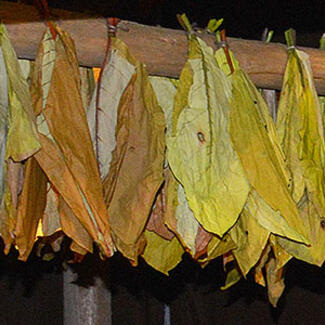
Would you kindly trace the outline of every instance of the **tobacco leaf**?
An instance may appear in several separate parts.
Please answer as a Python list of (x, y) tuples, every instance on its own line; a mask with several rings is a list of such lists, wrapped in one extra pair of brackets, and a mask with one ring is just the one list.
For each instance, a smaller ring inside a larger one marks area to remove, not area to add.
[[(77, 218), (81, 225), (70, 225), (71, 229), (81, 226), (85, 228), (93, 240), (97, 243), (104, 254), (108, 256), (112, 255), (114, 249), (110, 234), (107, 211), (105, 206), (101, 181), (88, 127), (85, 108), (83, 106), (80, 91), (80, 78), (78, 65), (73, 42), (66, 33), (56, 26), (57, 36), (55, 41), (48, 30), (44, 35), (35, 63), (32, 81), (32, 97), (38, 124), (38, 129), (41, 135), (42, 148), (35, 157), (51, 183), (64, 200), (75, 215), (76, 219), (68, 218), (66, 213), (60, 213), (60, 217), (65, 219), (61, 224), (70, 222), (74, 223)], [(88, 238), (82, 247), (89, 247)], [(80, 242), (80, 238), (72, 238), (72, 239)]]
[(0, 213), (1, 217), (0, 228), (1, 235), (5, 244), (5, 253), (8, 253), (11, 245), (14, 239), (14, 231), (17, 220), (17, 215), (18, 197), (22, 189), (23, 175), (23, 166), (21, 161), (30, 157), (40, 149), (40, 145), (35, 124), (35, 119), (33, 115), (30, 95), (28, 85), (14, 50), (10, 42), (5, 26), (0, 23), (0, 80), (1, 84), (0, 89), (0, 145), (1, 149), (0, 158)]
[(47, 178), (34, 157), (30, 158), (26, 163), (25, 179), (18, 209), (17, 218), (17, 223), (15, 229), (15, 242), (19, 250), (19, 259), (26, 261), (33, 247), (36, 237), (37, 230), (39, 222), (44, 213), (46, 201), (47, 187)]
[(229, 115), (230, 111), (229, 100), (231, 93), (231, 83), (219, 68), (213, 56), (213, 51), (201, 40), (193, 36), (189, 41), (189, 55), (181, 74), (175, 98), (171, 130), (167, 134), (167, 158), (172, 171), (179, 182), (183, 185), (188, 203), (195, 217), (205, 230), (223, 236), (236, 221), (246, 201), (249, 190), (249, 186), (240, 161), (233, 147), (228, 130), (229, 126)]
[(79, 68), (80, 78), (81, 82), (80, 89), (82, 100), (83, 106), (87, 109), (88, 109), (92, 98), (94, 93), (95, 85), (93, 70), (92, 68), (80, 67)]
[[(175, 233), (185, 249), (193, 258), (198, 259), (200, 255), (205, 255), (209, 243), (212, 237), (212, 234), (203, 229), (195, 218), (193, 213), (189, 207), (188, 204), (183, 187), (176, 179), (171, 172), (166, 158), (165, 167), (166, 209), (164, 216), (165, 223), (172, 232)], [(159, 105), (161, 106), (164, 112), (166, 121), (167, 134), (172, 127), (173, 108), (174, 104), (174, 98), (178, 84), (178, 81), (173, 79), (161, 77), (150, 77), (150, 81), (157, 97)]]
[(37, 133), (29, 89), (27, 82), (22, 73), (17, 57), (8, 37), (5, 27), (1, 23), (0, 28), (1, 45), (2, 53), (6, 68), (8, 82), (9, 100), (10, 109), (8, 112), (8, 130), (6, 148), (6, 159), (11, 158), (16, 162), (24, 160), (31, 156), (40, 149), (40, 145)]
[(310, 246), (301, 245), (283, 238), (278, 238), (278, 243), (291, 255), (306, 262), (321, 266), (325, 259), (325, 231), (324, 227), (325, 203), (325, 147), (323, 123), (319, 101), (314, 84), (308, 55), (296, 49), (290, 50), (282, 88), (278, 111), (277, 128), (278, 133), (292, 178), (292, 196), (299, 206), (300, 216), (310, 240)]
[(258, 221), (256, 216), (263, 213), (254, 199), (252, 195), (249, 195), (248, 200), (236, 224), (229, 232), (229, 234), (237, 247), (231, 251), (237, 262), (239, 268), (242, 275), (246, 276), (250, 270), (258, 261), (267, 243), (270, 233), (267, 229), (261, 226)]
[(157, 196), (150, 215), (148, 222), (146, 226), (146, 230), (150, 231), (155, 233), (161, 237), (166, 240), (172, 240), (175, 235), (167, 227), (165, 223), (166, 205), (166, 194), (167, 196), (166, 189), (166, 184), (165, 182), (163, 186), (160, 190)]
[[(116, 137), (115, 137), (117, 122), (118, 109), (121, 98), (133, 75), (136, 67), (124, 57), (121, 51), (127, 51), (124, 45), (117, 38), (111, 38), (111, 50), (109, 54), (109, 58), (107, 64), (104, 68), (100, 85), (99, 97), (97, 100), (97, 92), (98, 82), (95, 88), (87, 114), (87, 118), (94, 148), (99, 166), (102, 180), (107, 176), (112, 158), (112, 153), (116, 146)], [(99, 107), (96, 106), (98, 100)]]
[(147, 244), (142, 255), (143, 259), (152, 267), (158, 271), (163, 273), (167, 275), (170, 270), (174, 268), (181, 262), (184, 251), (183, 247), (176, 237), (171, 240), (167, 240), (153, 232), (146, 230), (145, 232), (145, 236)]
[(202, 267), (204, 267), (214, 259), (230, 252), (237, 247), (236, 245), (229, 234), (227, 233), (221, 238), (216, 237), (218, 236), (213, 236), (209, 242), (207, 247), (206, 250), (206, 254), (198, 258), (198, 262), (200, 263)]
[(145, 242), (143, 234), (156, 195), (163, 182), (163, 173), (165, 142), (165, 119), (149, 81), (147, 73), (143, 65), (131, 56), (124, 43), (116, 39), (112, 45), (112, 50), (116, 49), (116, 54), (128, 61), (127, 70), (130, 64), (135, 68), (135, 72), (120, 98), (117, 113), (117, 124), (115, 133), (116, 139), (116, 145), (113, 151), (108, 173), (104, 181), (105, 199), (108, 210), (114, 243), (119, 251), (136, 265), (138, 254), (142, 252)]
[[(259, 92), (246, 74), (240, 67), (230, 51), (229, 50), (235, 70), (229, 77), (232, 83), (232, 95), (230, 99), (230, 126), (229, 130), (234, 147), (239, 157), (248, 179), (252, 187), (264, 202), (274, 211), (279, 211), (280, 214), (265, 214), (265, 216), (272, 216), (267, 219), (259, 220), (262, 226), (271, 231), (281, 231), (281, 235), (288, 237), (298, 242), (308, 244), (308, 237), (303, 223), (299, 215), (298, 209), (291, 195), (290, 190), (291, 183), (289, 174), (286, 167), (284, 155), (277, 137), (274, 124), (264, 100)], [(221, 49), (215, 52), (215, 57), (218, 63), (221, 67), (225, 67), (227, 61), (224, 53)], [(275, 215), (277, 218), (278, 227), (273, 219)]]

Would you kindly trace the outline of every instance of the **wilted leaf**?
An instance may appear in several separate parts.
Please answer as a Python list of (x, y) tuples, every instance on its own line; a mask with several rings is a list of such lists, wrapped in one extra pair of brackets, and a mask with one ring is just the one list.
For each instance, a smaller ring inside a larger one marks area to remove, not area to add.
[(319, 102), (314, 84), (308, 55), (301, 51), (291, 48), (289, 55), (282, 88), (278, 111), (277, 129), (291, 175), (292, 181), (292, 194), (299, 207), (300, 216), (310, 240), (310, 246), (301, 245), (283, 238), (278, 238), (278, 243), (291, 255), (306, 262), (321, 266), (325, 259), (325, 230), (323, 225), (325, 212), (325, 146), (323, 124)]
[[(118, 47), (120, 46), (122, 51), (126, 51), (126, 47), (122, 45), (118, 39), (113, 38), (108, 62), (104, 69), (101, 82), (101, 88), (99, 93), (99, 97), (97, 100), (97, 92), (98, 82), (95, 88), (87, 115), (88, 122), (94, 148), (98, 162), (102, 179), (105, 179), (109, 170), (112, 158), (112, 153), (116, 146), (116, 132), (118, 109), (121, 98), (135, 71), (135, 66), (123, 57), (124, 53), (120, 53)], [(99, 107), (96, 106), (98, 100)]]
[[(280, 212), (282, 218), (278, 217), (281, 221), (281, 225), (278, 230), (282, 231), (283, 235), (287, 236), (299, 242), (308, 243), (308, 237), (303, 223), (299, 216), (299, 213), (296, 205), (290, 194), (290, 178), (286, 166), (283, 153), (277, 138), (273, 121), (269, 114), (267, 106), (261, 95), (246, 74), (240, 68), (230, 52), (234, 63), (235, 71), (230, 77), (232, 84), (232, 96), (230, 100), (231, 111), (230, 114), (230, 135), (235, 149), (245, 170), (248, 180), (259, 196), (269, 205), (272, 210)], [(225, 67), (226, 61), (225, 56), (222, 49), (217, 51), (215, 55), (217, 60), (221, 67)], [(272, 217), (263, 221), (271, 225)]]
[[(209, 254), (207, 251), (208, 245), (212, 237), (212, 234), (203, 229), (195, 218), (193, 213), (188, 204), (183, 187), (175, 178), (168, 167), (168, 162), (166, 159), (166, 169), (165, 173), (166, 185), (166, 205), (165, 222), (169, 229), (176, 234), (179, 240), (184, 247), (185, 251), (189, 253), (194, 259), (198, 259), (201, 255)], [(166, 120), (167, 133), (169, 133), (172, 127), (172, 118), (173, 114), (174, 98), (178, 84), (176, 80), (160, 77), (150, 77), (150, 81), (157, 97), (158, 101), (164, 112)]]
[(155, 269), (167, 275), (169, 271), (177, 266), (181, 261), (184, 250), (182, 246), (175, 236), (171, 241), (164, 239), (158, 235), (153, 232), (146, 230), (145, 232), (145, 236), (147, 243), (142, 256), (146, 262)]
[(249, 190), (249, 185), (237, 155), (233, 148), (228, 130), (229, 126), (229, 98), (231, 94), (231, 84), (224, 74), (218, 67), (213, 56), (213, 51), (199, 38), (191, 37), (189, 43), (189, 56), (181, 74), (175, 99), (172, 126), (167, 135), (167, 158), (173, 173), (184, 188), (189, 206), (199, 223), (208, 231), (221, 236), (235, 223), (246, 201)]
[[(107, 212), (103, 197), (103, 190), (89, 131), (85, 110), (83, 106), (80, 91), (80, 80), (78, 64), (72, 40), (61, 29), (57, 28), (57, 36), (55, 41), (49, 32), (45, 33), (35, 63), (34, 74), (32, 80), (32, 96), (38, 123), (38, 129), (41, 134), (42, 148), (35, 157), (53, 186), (69, 207), (80, 223), (72, 225), (68, 223), (75, 223), (73, 218), (68, 219), (66, 213), (60, 213), (61, 220), (62, 230), (66, 233), (63, 224), (73, 229), (82, 226), (99, 246), (104, 254), (108, 256), (112, 255), (114, 249), (111, 239)], [(71, 238), (77, 241), (79, 245), (89, 249), (88, 240), (80, 244), (81, 238)]]
[(15, 242), (18, 247), (20, 254), (19, 259), (26, 260), (33, 247), (35, 240), (39, 221), (43, 215), (45, 207), (47, 190), (46, 190), (47, 178), (34, 157), (31, 157), (26, 163), (25, 181), (23, 186), (23, 190), (21, 195), (17, 218), (17, 224), (15, 228)]
[(27, 159), (40, 149), (40, 145), (36, 129), (32, 108), (28, 84), (19, 64), (17, 57), (8, 37), (7, 31), (4, 25), (0, 24), (0, 118), (0, 145), (1, 149), (0, 158), (0, 206), (1, 222), (0, 229), (1, 235), (5, 243), (5, 253), (9, 252), (10, 246), (14, 239), (14, 230), (16, 225), (18, 198), (22, 188), (23, 174), (23, 166), (20, 161)]
[[(117, 112), (117, 125), (115, 130), (116, 142), (109, 168), (108, 174), (104, 181), (105, 198), (108, 209), (114, 242), (119, 250), (136, 265), (137, 257), (144, 247), (144, 241), (143, 232), (151, 210), (156, 195), (163, 181), (163, 174), (165, 139), (164, 131), (165, 127), (165, 121), (163, 113), (158, 103), (144, 67), (129, 54), (125, 44), (116, 38), (112, 44), (112, 50), (123, 59), (116, 58), (120, 65), (119, 69), (126, 69), (128, 77), (131, 70), (135, 70), (121, 97), (121, 89), (119, 88), (116, 96), (120, 97)], [(105, 87), (110, 87), (109, 80)]]

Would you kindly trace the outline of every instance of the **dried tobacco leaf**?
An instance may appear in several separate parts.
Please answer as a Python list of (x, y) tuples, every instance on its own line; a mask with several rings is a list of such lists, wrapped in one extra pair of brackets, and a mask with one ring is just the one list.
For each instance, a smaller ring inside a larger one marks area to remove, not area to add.
[[(230, 133), (233, 145), (241, 161), (248, 179), (252, 187), (263, 201), (263, 204), (269, 205), (269, 213), (265, 213), (263, 218), (258, 214), (260, 224), (271, 232), (281, 232), (281, 236), (285, 236), (298, 242), (308, 243), (308, 238), (303, 223), (300, 218), (298, 210), (296, 205), (290, 194), (290, 178), (286, 166), (283, 153), (277, 138), (273, 121), (268, 111), (267, 106), (262, 97), (254, 85), (245, 73), (240, 67), (229, 50), (235, 70), (229, 77), (232, 83), (232, 96), (230, 99), (231, 110), (230, 115)], [(225, 69), (225, 73), (229, 73), (229, 69), (222, 49), (215, 52), (215, 57), (219, 65)]]
[(207, 46), (201, 39), (191, 35), (189, 42), (189, 52), (188, 59), (182, 71), (175, 99), (171, 130), (167, 135), (167, 158), (173, 173), (184, 188), (189, 206), (198, 221), (204, 229), (222, 237), (236, 221), (246, 201), (249, 190), (249, 185), (238, 157), (233, 148), (228, 130), (229, 126), (229, 114), (230, 110), (229, 101), (231, 94), (231, 84), (224, 74), (218, 67), (214, 58), (212, 49)]
[(278, 238), (278, 243), (291, 255), (306, 262), (321, 266), (325, 259), (325, 230), (323, 225), (325, 212), (325, 147), (323, 123), (319, 102), (313, 80), (309, 58), (307, 54), (294, 48), (290, 48), (289, 55), (282, 88), (278, 111), (277, 129), (292, 179), (292, 196), (299, 206), (300, 216), (310, 240), (310, 246), (301, 245), (283, 238)]
[(21, 161), (27, 159), (40, 149), (40, 144), (36, 130), (35, 121), (32, 110), (31, 100), (28, 85), (14, 50), (10, 42), (6, 29), (3, 24), (0, 24), (0, 73), (1, 77), (0, 94), (0, 144), (1, 148), (0, 155), (0, 213), (1, 217), (0, 228), (0, 232), (5, 244), (5, 253), (8, 253), (11, 245), (14, 239), (14, 230), (16, 225), (17, 215), (18, 197), (22, 189), (23, 171), (24, 167)]
[[(111, 42), (111, 50), (109, 54), (109, 58), (102, 75), (101, 86), (99, 97), (97, 101), (97, 92), (98, 82), (95, 88), (87, 114), (87, 118), (94, 148), (99, 166), (102, 180), (106, 178), (109, 170), (112, 158), (112, 153), (116, 146), (116, 139), (115, 135), (116, 131), (118, 110), (120, 101), (125, 89), (130, 83), (132, 76), (135, 72), (136, 67), (124, 57), (124, 51), (127, 51), (124, 45), (116, 38), (112, 38)], [(99, 108), (97, 109), (96, 104), (98, 100)]]
[(181, 261), (184, 250), (181, 244), (175, 236), (172, 240), (167, 240), (153, 232), (146, 230), (145, 233), (145, 237), (147, 244), (142, 255), (142, 256), (146, 262), (155, 269), (167, 275), (169, 271), (176, 267)]
[[(56, 26), (57, 36), (55, 41), (48, 30), (45, 34), (36, 59), (32, 82), (32, 97), (37, 118), (38, 130), (41, 136), (42, 149), (34, 156), (52, 185), (67, 205), (62, 209), (62, 204), (58, 204), (59, 213), (63, 232), (68, 233), (78, 245), (89, 251), (93, 250), (89, 242), (89, 235), (97, 243), (104, 254), (108, 256), (112, 255), (114, 249), (111, 239), (107, 212), (102, 194), (103, 190), (86, 118), (86, 112), (83, 106), (80, 91), (80, 80), (78, 64), (73, 43), (66, 33)], [(88, 233), (87, 239), (76, 230), (85, 229), (82, 233)]]
[(175, 235), (174, 233), (169, 230), (165, 223), (166, 207), (167, 194), (166, 187), (166, 183), (164, 183), (157, 196), (150, 215), (148, 222), (146, 226), (146, 230), (153, 232), (154, 232), (158, 235), (164, 239), (168, 240), (172, 240)]
[(144, 67), (130, 55), (125, 44), (116, 38), (111, 39), (111, 51), (116, 54), (110, 57), (115, 61), (109, 61), (108, 66), (119, 63), (118, 65), (110, 68), (122, 72), (126, 77), (122, 84), (118, 83), (114, 85), (107, 74), (107, 81), (103, 80), (102, 84), (105, 89), (112, 87), (112, 91), (116, 92), (118, 100), (118, 107), (113, 105), (110, 109), (117, 108), (117, 123), (114, 127), (114, 112), (109, 113), (113, 125), (109, 125), (111, 134), (115, 133), (116, 139), (107, 139), (108, 143), (112, 143), (105, 150), (112, 152), (110, 160), (108, 173), (104, 180), (105, 199), (108, 210), (114, 243), (119, 251), (136, 265), (138, 256), (143, 250), (145, 244), (144, 231), (156, 195), (163, 182), (163, 174), (165, 139), (164, 131), (165, 127), (165, 121), (163, 113), (158, 103)]
[[(165, 223), (172, 232), (175, 233), (187, 252), (195, 259), (199, 259), (203, 255), (210, 255), (210, 251), (207, 252), (208, 245), (211, 240), (213, 235), (205, 230), (204, 229), (195, 218), (193, 213), (188, 204), (185, 194), (183, 186), (179, 183), (171, 172), (168, 166), (168, 162), (166, 159), (166, 169), (165, 173), (166, 187), (166, 212), (164, 217)], [(178, 85), (178, 81), (172, 79), (160, 77), (150, 77), (150, 81), (157, 97), (158, 101), (164, 112), (166, 120), (167, 134), (169, 133), (172, 127), (172, 121), (174, 101), (174, 97), (176, 93), (176, 89)], [(214, 250), (214, 245), (209, 247)], [(204, 259), (206, 262), (206, 257)]]
[(47, 193), (46, 189), (47, 185), (47, 179), (45, 174), (34, 157), (30, 158), (26, 163), (25, 179), (18, 209), (17, 218), (17, 223), (15, 229), (15, 242), (20, 254), (19, 258), (22, 260), (26, 260), (32, 250), (36, 237), (37, 230), (39, 222), (44, 212), (46, 201), (46, 197)]

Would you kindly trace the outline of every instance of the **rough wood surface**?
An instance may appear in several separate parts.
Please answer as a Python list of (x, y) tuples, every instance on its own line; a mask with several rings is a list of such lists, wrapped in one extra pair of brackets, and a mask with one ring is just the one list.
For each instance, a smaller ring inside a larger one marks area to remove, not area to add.
[[(178, 77), (186, 58), (187, 42), (185, 31), (143, 25), (130, 22), (122, 21), (119, 26), (117, 35), (128, 45), (130, 50), (136, 58), (145, 63), (150, 74), (163, 76)], [(281, 89), (282, 79), (287, 57), (286, 47), (282, 44), (276, 43), (266, 44), (260, 41), (244, 40), (229, 37), (228, 42), (244, 70), (248, 73), (258, 87), (272, 89)], [(104, 19), (61, 10), (52, 10), (54, 20), (71, 35), (75, 42), (80, 65), (89, 66), (100, 66), (103, 60), (107, 32)], [(41, 38), (46, 26), (40, 19), (38, 12), (34, 7), (13, 3), (0, 2), (0, 17), (7, 26), (11, 39), (19, 57), (33, 59), (35, 55)], [(300, 48), (309, 54), (316, 86), (319, 94), (325, 94), (325, 51), (309, 48)], [(211, 46), (214, 46), (214, 37), (210, 35), (201, 35)]]
[(109, 291), (100, 277), (95, 277), (93, 284), (87, 287), (84, 287), (75, 283), (78, 277), (69, 267), (68, 270), (64, 272), (63, 276), (64, 308), (64, 325), (112, 325), (111, 295), (111, 292)]

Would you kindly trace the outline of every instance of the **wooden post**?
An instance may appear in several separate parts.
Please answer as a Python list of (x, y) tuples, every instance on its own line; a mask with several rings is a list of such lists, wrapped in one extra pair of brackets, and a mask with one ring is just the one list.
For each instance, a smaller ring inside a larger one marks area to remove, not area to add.
[(270, 113), (274, 121), (276, 121), (277, 111), (277, 103), (276, 90), (264, 89), (262, 90), (262, 94), (268, 106), (269, 110)]
[(73, 282), (77, 281), (77, 274), (72, 271), (70, 267), (65, 271), (63, 277), (64, 291), (64, 325), (112, 325), (111, 294), (111, 293), (107, 288), (102, 280), (99, 276), (94, 276), (94, 284), (88, 287), (84, 287)]

